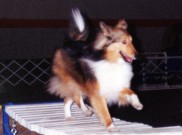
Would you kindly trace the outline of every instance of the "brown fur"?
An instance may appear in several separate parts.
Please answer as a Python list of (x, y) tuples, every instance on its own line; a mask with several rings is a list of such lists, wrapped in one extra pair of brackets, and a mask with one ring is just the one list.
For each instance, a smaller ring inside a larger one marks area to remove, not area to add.
[[(58, 96), (59, 95), (61, 97), (68, 97), (66, 96), (73, 98), (78, 95), (81, 95), (81, 90), (85, 89), (84, 88), (82, 83), (83, 81), (79, 75), (77, 75), (78, 73), (73, 70), (73, 64), (74, 64), (64, 52), (65, 51), (57, 50), (55, 53), (53, 61), (52, 71), (56, 76), (58, 81), (60, 81), (57, 83), (60, 83)], [(77, 80), (74, 79), (73, 76), (77, 76)]]
[(99, 117), (102, 123), (107, 127), (111, 125), (112, 124), (112, 120), (108, 110), (106, 100), (105, 101), (104, 97), (94, 94), (92, 95), (90, 95), (90, 100), (92, 105)]
[(127, 31), (127, 25), (125, 21), (126, 20), (120, 20), (116, 26), (112, 28), (113, 27), (108, 26), (102, 22), (100, 24), (100, 28), (101, 26), (102, 33), (99, 33), (96, 40), (94, 44), (95, 49), (99, 50), (105, 47), (105, 59), (109, 60), (107, 61), (116, 62), (121, 56), (121, 52), (126, 56), (132, 59), (134, 59), (137, 52), (134, 47), (132, 42), (132, 38), (128, 32)]
[[(61, 97), (65, 97), (65, 103), (70, 97), (80, 108), (80, 97), (84, 94), (86, 94), (89, 98), (91, 102), (92, 107), (94, 108), (100, 119), (103, 124), (107, 127), (108, 127), (112, 124), (112, 120), (107, 107), (106, 99), (99, 94), (99, 84), (95, 78), (94, 77), (90, 78), (83, 78), (85, 77), (84, 68), (84, 64), (82, 65), (81, 63), (82, 68), (80, 69), (82, 70), (84, 75), (80, 75), (78, 71), (75, 68), (74, 61), (65, 53), (63, 49), (61, 49), (56, 51), (53, 59), (53, 63), (52, 70), (55, 76), (55, 78), (54, 78), (57, 82), (57, 86), (53, 83), (56, 81), (52, 81), (50, 84), (50, 89), (49, 91), (52, 93), (56, 93)], [(133, 46), (132, 42), (132, 38), (127, 31), (127, 25), (125, 21), (121, 19), (115, 27), (108, 26), (102, 22), (100, 23), (101, 31), (98, 35), (95, 42), (94, 41), (93, 46), (94, 50), (100, 50), (104, 49), (104, 59), (110, 62), (116, 62), (119, 58), (124, 57), (128, 57), (132, 59), (134, 59), (136, 52), (135, 48)], [(127, 105), (128, 103), (126, 96), (126, 95), (130, 95), (135, 93), (130, 89), (121, 90), (121, 91), (119, 95), (119, 103), (122, 105)], [(51, 90), (54, 86), (56, 88), (56, 92)]]

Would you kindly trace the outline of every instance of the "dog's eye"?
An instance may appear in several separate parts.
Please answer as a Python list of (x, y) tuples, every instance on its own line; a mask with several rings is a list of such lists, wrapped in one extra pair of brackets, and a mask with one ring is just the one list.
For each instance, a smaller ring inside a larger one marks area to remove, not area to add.
[(122, 42), (123, 44), (127, 44), (126, 40), (123, 40)]

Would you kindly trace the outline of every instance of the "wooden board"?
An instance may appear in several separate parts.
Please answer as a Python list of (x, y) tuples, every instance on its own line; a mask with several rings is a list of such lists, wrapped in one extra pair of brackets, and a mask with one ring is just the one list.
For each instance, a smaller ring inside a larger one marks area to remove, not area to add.
[(178, 126), (173, 127), (157, 128), (152, 128), (151, 126), (140, 123), (134, 123), (121, 120), (114, 118), (113, 119), (115, 125), (120, 131), (113, 133), (109, 133), (106, 129), (100, 122), (95, 114), (93, 116), (89, 117), (85, 117), (75, 104), (73, 105), (71, 109), (72, 110), (72, 114), (75, 118), (75, 120), (71, 121), (66, 121), (64, 117), (64, 107), (63, 103), (47, 103), (43, 104), (36, 104), (16, 105), (12, 105), (6, 106), (5, 110), (10, 117), (15, 120), (21, 125), (32, 131), (34, 131), (40, 134), (47, 135), (102, 135), (111, 135), (109, 134), (118, 135), (131, 135), (129, 134), (135, 135), (133, 134), (139, 135), (143, 134), (164, 135), (170, 134), (181, 135), (182, 133), (182, 127)]

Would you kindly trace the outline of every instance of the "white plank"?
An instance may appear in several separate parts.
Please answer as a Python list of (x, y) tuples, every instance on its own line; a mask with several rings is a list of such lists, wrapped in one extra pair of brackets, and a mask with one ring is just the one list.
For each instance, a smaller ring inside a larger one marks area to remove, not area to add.
[(8, 114), (11, 117), (21, 124), (23, 126), (27, 128), (32, 131), (34, 131), (41, 134), (48, 135), (95, 135), (99, 134), (104, 135), (124, 135), (122, 134), (135, 135), (147, 134), (156, 135), (168, 135), (176, 133), (175, 134), (175, 135), (182, 134), (182, 127), (178, 126), (176, 127), (156, 128), (152, 128), (151, 126), (140, 123), (135, 123), (123, 121), (115, 118), (113, 118), (113, 121), (116, 126), (116, 127), (121, 131), (113, 133), (109, 133), (106, 129), (100, 122), (95, 114), (93, 116), (89, 117), (85, 117), (75, 104), (74, 106), (73, 104), (72, 110), (72, 114), (75, 118), (75, 120), (73, 121), (66, 121), (64, 117), (64, 107), (63, 103), (48, 103), (44, 104), (39, 104), (17, 105), (12, 105), (6, 106), (5, 110)]

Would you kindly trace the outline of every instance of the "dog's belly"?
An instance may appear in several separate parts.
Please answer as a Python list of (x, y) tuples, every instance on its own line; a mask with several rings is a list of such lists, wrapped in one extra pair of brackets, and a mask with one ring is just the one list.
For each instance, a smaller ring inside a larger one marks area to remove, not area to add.
[(92, 69), (95, 75), (100, 87), (100, 94), (105, 97), (108, 103), (114, 102), (118, 100), (118, 95), (120, 91), (126, 88), (129, 88), (130, 86), (130, 82), (133, 75), (131, 65), (128, 63), (127, 63), (121, 59), (116, 63), (106, 62), (108, 61), (103, 60), (98, 62), (94, 62), (89, 60), (87, 60), (87, 62)]

